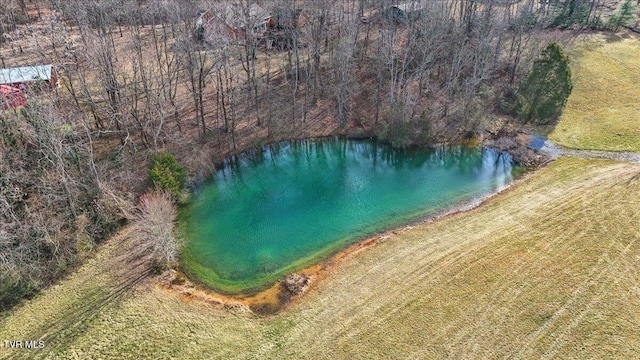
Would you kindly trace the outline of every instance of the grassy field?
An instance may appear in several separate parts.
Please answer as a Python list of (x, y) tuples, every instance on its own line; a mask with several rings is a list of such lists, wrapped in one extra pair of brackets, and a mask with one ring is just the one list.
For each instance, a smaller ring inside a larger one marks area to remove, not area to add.
[[(562, 158), (477, 209), (399, 232), (380, 244), (365, 249), (343, 261), (308, 294), (280, 315), (262, 318), (241, 309), (225, 310), (204, 302), (189, 300), (156, 286), (139, 271), (123, 270), (121, 236), (106, 243), (97, 256), (66, 280), (0, 319), (0, 358), (147, 358), (258, 359), (487, 358), (640, 358), (640, 168), (638, 164), (568, 158)], [(43, 338), (46, 346), (40, 350), (11, 350), (4, 348), (4, 340), (30, 340)]]
[(640, 108), (639, 104), (640, 94), (640, 55), (640, 41), (636, 39), (624, 39), (611, 35), (606, 38), (602, 36), (592, 36), (578, 46), (570, 54), (573, 81), (574, 85), (573, 91), (569, 98), (562, 118), (550, 138), (560, 144), (570, 148), (640, 152)]

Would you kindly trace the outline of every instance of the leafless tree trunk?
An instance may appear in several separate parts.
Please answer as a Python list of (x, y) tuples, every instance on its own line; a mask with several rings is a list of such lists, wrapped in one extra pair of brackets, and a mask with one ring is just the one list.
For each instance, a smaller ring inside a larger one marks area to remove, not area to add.
[(177, 218), (177, 210), (175, 204), (172, 202), (170, 194), (162, 192), (142, 194), (138, 207), (138, 212), (135, 220), (134, 227), (135, 231), (133, 235), (143, 248), (150, 254), (155, 265), (162, 269), (175, 266), (178, 258), (180, 247), (180, 237), (176, 234), (175, 225)]

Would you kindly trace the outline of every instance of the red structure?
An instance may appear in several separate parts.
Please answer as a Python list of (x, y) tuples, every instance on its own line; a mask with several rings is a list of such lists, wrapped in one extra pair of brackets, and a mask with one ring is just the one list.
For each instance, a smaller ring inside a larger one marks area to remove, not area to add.
[(26, 103), (26, 94), (23, 90), (6, 85), (0, 85), (0, 110), (5, 110), (21, 106)]

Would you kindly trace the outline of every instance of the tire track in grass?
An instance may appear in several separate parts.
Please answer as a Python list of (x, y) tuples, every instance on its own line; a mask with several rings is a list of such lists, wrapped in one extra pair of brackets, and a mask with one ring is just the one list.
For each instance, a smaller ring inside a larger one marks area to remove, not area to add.
[[(594, 305), (602, 299), (608, 293), (604, 290), (609, 287), (610, 283), (603, 281), (606, 276), (610, 274), (628, 253), (632, 246), (636, 244), (637, 236), (626, 245), (622, 252), (619, 253), (613, 261), (607, 261), (609, 255), (609, 251), (605, 251), (598, 259), (597, 264), (591, 268), (584, 281), (574, 290), (569, 298), (559, 309), (555, 311), (551, 318), (526, 338), (524, 346), (515, 355), (516, 358), (526, 358), (533, 357), (536, 350), (535, 345), (537, 343), (546, 336), (553, 332), (552, 327), (562, 323), (565, 317), (579, 310), (579, 314), (570, 321), (562, 330), (559, 335), (554, 336), (554, 340), (551, 351), (543, 355), (543, 358), (549, 358), (554, 356), (564, 344), (560, 341), (566, 339), (571, 330), (577, 327)], [(593, 288), (599, 289), (587, 304), (582, 306), (583, 300), (589, 297), (590, 289)], [(613, 277), (619, 281), (620, 273)], [(614, 186), (620, 184), (622, 180), (619, 180)], [(618, 241), (611, 240), (612, 245)]]
[[(512, 277), (512, 274), (520, 272), (531, 266), (524, 258), (517, 263), (516, 268), (511, 268), (511, 273), (507, 273), (496, 279), (492, 288), (474, 302), (475, 306), (467, 312), (474, 314), (473, 326), (465, 326), (463, 331), (458, 332), (452, 342), (454, 344), (463, 345), (467, 343), (464, 339), (476, 331), (476, 327), (482, 326), (495, 312), (491, 310), (497, 307), (504, 308), (509, 304), (513, 303), (527, 286), (526, 282), (514, 289), (512, 285), (508, 280)], [(516, 235), (521, 235), (531, 230), (530, 226), (524, 226), (521, 222), (514, 225), (506, 226), (510, 233), (505, 233), (500, 228), (493, 231), (499, 233), (500, 238), (490, 243), (485, 243), (482, 247), (483, 252), (477, 254), (477, 258), (460, 271), (456, 276), (471, 272), (474, 266), (485, 263), (499, 263), (510, 256), (510, 253), (503, 253), (509, 248), (513, 247), (510, 241), (506, 240)], [(556, 244), (567, 245), (565, 239), (557, 239)], [(491, 247), (498, 243), (504, 244), (496, 249)], [(478, 250), (474, 248), (470, 252), (477, 252)], [(497, 301), (506, 297), (507, 299), (500, 302)], [(439, 337), (445, 336), (445, 333), (440, 333)], [(495, 234), (491, 234), (490, 237), (494, 237)]]
[[(611, 287), (611, 283), (603, 281), (605, 276), (609, 277), (610, 273), (628, 251), (633, 244), (637, 241), (634, 239), (627, 247), (624, 252), (617, 257), (614, 263), (604, 267), (596, 279), (591, 281), (592, 284), (597, 285), (599, 290), (589, 303), (582, 308), (579, 313), (567, 326), (562, 329), (559, 334), (555, 334), (554, 339), (555, 339), (551, 347), (551, 351), (546, 352), (540, 359), (550, 359), (554, 357), (565, 344), (567, 338), (572, 330), (576, 329), (579, 324), (583, 321), (586, 316), (592, 309), (595, 304), (600, 302), (608, 293), (606, 290)], [(618, 276), (614, 277), (613, 284), (617, 285), (621, 279), (619, 278), (625, 274), (618, 274)]]
[[(555, 356), (565, 344), (565, 342), (572, 330), (576, 329), (589, 313), (593, 311), (594, 305), (600, 303), (604, 297), (610, 294), (609, 289), (619, 284), (621, 280), (625, 279), (638, 271), (637, 267), (626, 266), (623, 272), (618, 271), (622, 264), (623, 260), (627, 259), (630, 251), (637, 243), (638, 237), (632, 237), (628, 244), (622, 250), (616, 258), (611, 261), (605, 262), (602, 272), (598, 273), (598, 278), (592, 281), (594, 285), (597, 285), (598, 290), (593, 298), (567, 326), (554, 336), (554, 341), (549, 351), (543, 355), (542, 359), (549, 359)], [(633, 224), (640, 224), (640, 216), (636, 213), (629, 217), (628, 221)], [(611, 239), (621, 239), (624, 234), (620, 234), (616, 233)], [(605, 225), (605, 233), (611, 234), (611, 232), (615, 232), (616, 229), (609, 230)], [(612, 245), (617, 245), (620, 241), (611, 240)], [(604, 277), (612, 279), (612, 281), (606, 281)], [(638, 231), (640, 233), (640, 226), (636, 226)], [(612, 199), (617, 202), (620, 199)], [(634, 207), (624, 207), (632, 209)]]
[[(575, 197), (573, 193), (574, 192), (586, 191), (584, 186), (574, 187), (573, 192), (567, 192), (566, 196), (555, 198), (556, 204), (559, 202), (564, 202), (565, 206), (550, 206), (550, 208), (555, 208), (555, 213), (553, 210), (550, 218), (555, 219), (562, 218), (563, 213), (574, 211), (572, 215), (575, 219), (570, 219), (566, 221), (569, 223), (579, 223), (580, 217), (594, 218), (593, 214), (582, 211), (575, 212), (576, 208), (581, 208), (589, 204), (589, 201), (594, 202), (600, 201), (597, 199), (590, 199), (586, 197)], [(559, 252), (565, 254), (569, 254), (569, 256), (562, 259), (568, 262), (573, 262), (576, 260), (570, 260), (577, 257), (579, 255), (572, 254), (571, 249), (577, 247), (582, 238), (588, 238), (590, 229), (586, 229), (580, 233), (576, 233), (576, 231), (564, 232), (560, 232), (565, 234), (563, 237), (553, 242), (545, 242), (544, 247), (539, 250), (551, 255)], [(500, 292), (490, 293), (485, 297), (477, 300), (477, 303), (495, 302), (494, 299), (507, 298), (507, 299), (498, 304), (486, 306), (487, 311), (492, 311), (493, 308), (499, 308), (502, 312), (506, 306), (502, 304), (514, 304), (513, 299), (517, 298), (521, 291), (519, 290), (514, 292), (508, 289), (504, 289)], [(384, 324), (387, 318), (393, 318), (397, 313), (401, 313), (401, 307), (405, 307), (409, 300), (408, 300), (398, 302), (396, 308), (387, 312), (383, 311), (378, 311), (379, 318), (371, 316), (374, 320), (370, 325), (375, 328), (377, 324)], [(425, 277), (416, 277), (415, 281), (406, 283), (405, 288), (410, 289), (407, 294), (409, 296), (403, 296), (399, 299), (413, 298), (415, 294), (419, 293), (422, 289), (415, 285), (424, 282)], [(468, 255), (469, 252), (477, 251), (478, 247), (471, 247), (465, 253), (466, 255), (460, 254), (456, 257), (453, 256), (449, 257), (449, 265), (458, 261)], [(559, 226), (564, 225), (559, 222), (553, 224), (543, 231), (546, 233), (557, 232)], [(601, 178), (599, 181), (589, 181), (591, 186), (596, 187), (602, 186), (604, 183)], [(497, 279), (496, 283), (503, 281), (509, 282), (509, 276), (505, 276)], [(499, 316), (497, 318), (498, 324), (500, 324), (507, 319)], [(482, 309), (477, 311), (467, 311), (467, 313), (473, 314), (482, 313)], [(478, 324), (477, 327), (481, 327), (482, 321), (477, 321), (475, 318), (473, 324)], [(606, 175), (610, 178), (608, 171), (604, 171), (600, 175)], [(356, 332), (358, 335), (367, 331), (362, 329)], [(520, 267), (521, 269), (529, 263), (524, 262)], [(496, 242), (490, 242), (485, 246), (490, 246)], [(532, 269), (529, 271), (538, 272), (541, 270)], [(582, 178), (577, 181), (588, 181)], [(444, 329), (440, 334), (447, 333)], [(483, 351), (482, 347), (479, 347), (479, 351)], [(443, 261), (440, 265), (446, 266)], [(578, 226), (575, 230), (580, 230)], [(477, 256), (487, 256), (481, 254)], [(452, 328), (450, 326), (446, 328)], [(450, 234), (454, 232), (449, 232)], [(465, 322), (466, 320), (461, 321)]]

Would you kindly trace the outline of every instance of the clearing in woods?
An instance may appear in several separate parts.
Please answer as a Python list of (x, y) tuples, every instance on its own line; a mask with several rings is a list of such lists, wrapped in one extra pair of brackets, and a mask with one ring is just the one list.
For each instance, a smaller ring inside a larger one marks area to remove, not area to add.
[(319, 282), (308, 294), (279, 315), (262, 318), (240, 309), (224, 310), (205, 302), (189, 300), (159, 287), (141, 271), (125, 273), (118, 265), (124, 234), (110, 240), (93, 259), (68, 278), (0, 319), (0, 339), (45, 339), (45, 347), (40, 350), (12, 350), (0, 346), (0, 357), (26, 358), (236, 358), (240, 359), (469, 358), (506, 357), (529, 358), (640, 358), (640, 196), (640, 164), (563, 157), (473, 210), (398, 231), (386, 240), (338, 263), (326, 279)]
[(574, 87), (568, 101), (560, 122), (550, 136), (551, 140), (566, 147), (580, 149), (640, 152), (640, 107), (638, 103), (640, 96), (640, 55), (640, 41), (636, 38), (625, 38), (611, 34), (590, 36), (569, 53)]

